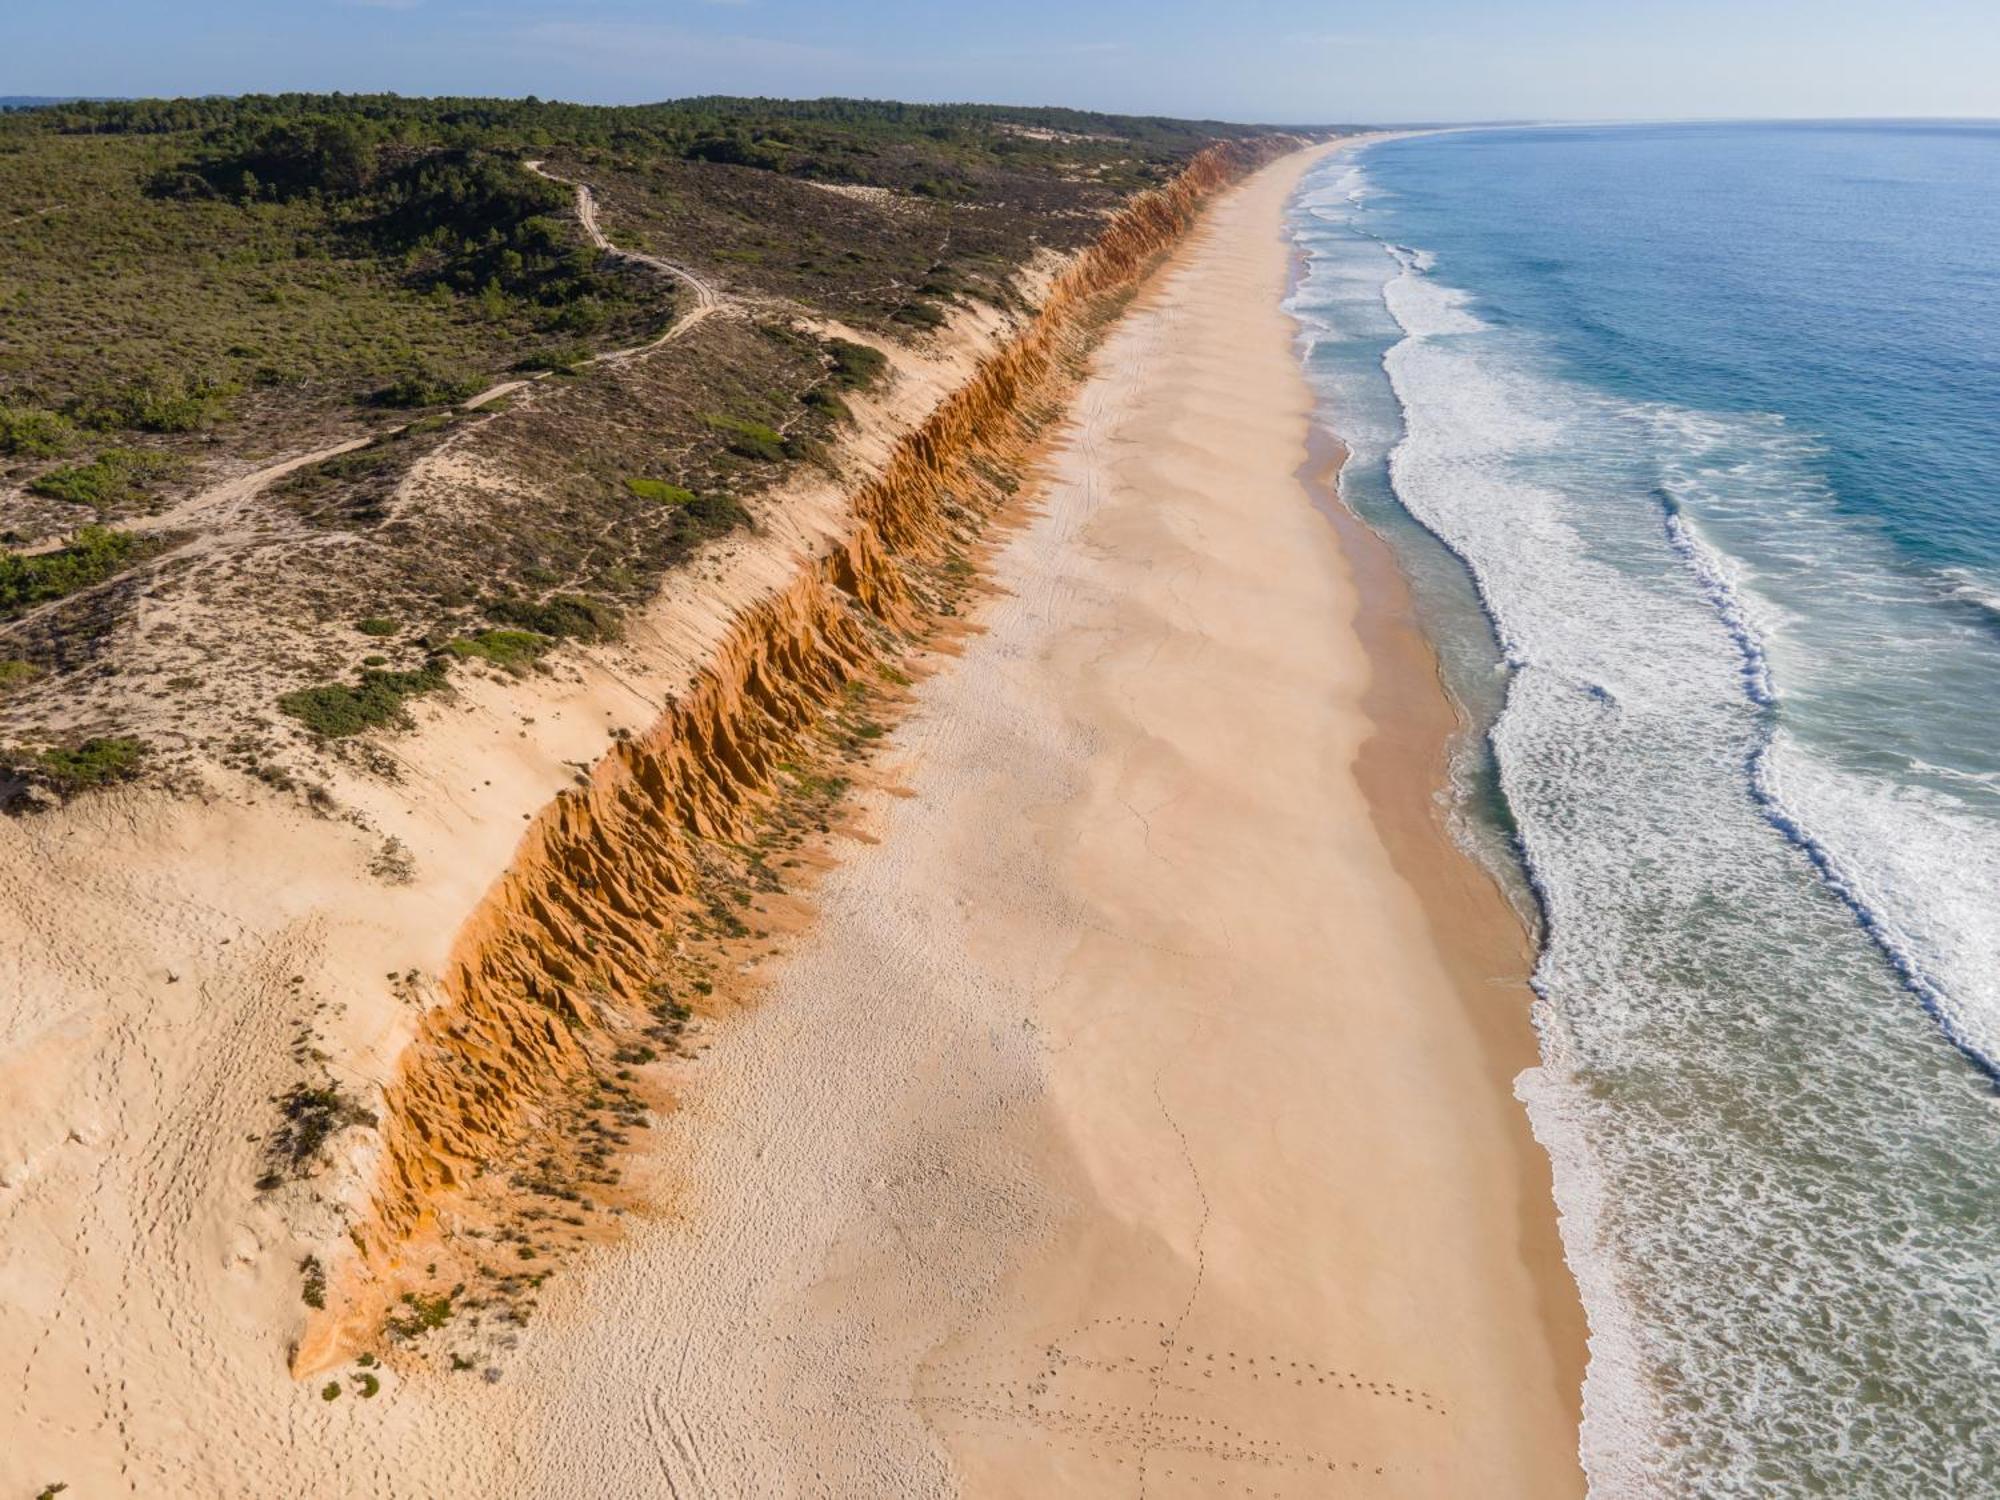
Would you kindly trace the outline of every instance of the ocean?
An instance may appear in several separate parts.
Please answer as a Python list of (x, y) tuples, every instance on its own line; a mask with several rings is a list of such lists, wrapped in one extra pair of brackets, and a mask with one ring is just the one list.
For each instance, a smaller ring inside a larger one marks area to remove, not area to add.
[(1342, 497), (1397, 550), (1471, 729), (1454, 755), (1453, 824), (1537, 923), (1540, 1063), (1517, 1087), (1553, 1163), (1565, 1245), (1592, 1326), (1581, 1449), (1599, 1495), (2000, 1495), (2000, 548), (2000, 126), (1973, 122), (1491, 129), (1384, 141), (1316, 168), (1292, 209), (1304, 266), (1292, 302), (1324, 422), (1349, 445)]

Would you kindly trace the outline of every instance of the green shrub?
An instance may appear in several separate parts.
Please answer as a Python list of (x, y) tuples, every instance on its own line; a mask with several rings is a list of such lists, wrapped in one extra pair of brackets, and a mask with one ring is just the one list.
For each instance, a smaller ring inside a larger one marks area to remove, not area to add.
[(508, 629), (495, 629), (481, 632), (474, 636), (455, 638), (448, 642), (446, 649), (459, 658), (478, 658), (509, 669), (518, 669), (531, 663), (555, 643), (548, 637), (534, 632)]
[(402, 1293), (401, 1301), (404, 1311), (392, 1313), (386, 1321), (386, 1329), (394, 1338), (407, 1339), (444, 1327), (455, 1314), (454, 1298), (464, 1290), (462, 1285), (453, 1288), (450, 1292), (427, 1295), (411, 1292)]
[(29, 492), (46, 498), (106, 510), (143, 498), (143, 484), (176, 473), (185, 466), (177, 456), (127, 449), (109, 449), (86, 464), (63, 467), (46, 472), (29, 483)]
[(639, 499), (662, 504), (685, 505), (694, 501), (696, 497), (692, 491), (660, 480), (628, 477), (624, 483), (629, 492)]
[(377, 1116), (347, 1097), (336, 1084), (314, 1088), (299, 1083), (278, 1101), (285, 1121), (269, 1141), (269, 1152), (296, 1177), (305, 1176), (316, 1162), (326, 1141), (345, 1128), (375, 1125)]
[(0, 455), (32, 458), (54, 457), (67, 450), (73, 440), (74, 430), (71, 423), (59, 414), (28, 408), (0, 407)]
[(723, 416), (711, 415), (706, 419), (709, 427), (725, 435), (725, 447), (731, 452), (743, 457), (768, 462), (778, 462), (785, 458), (784, 441), (779, 433), (765, 425)]
[(888, 363), (885, 354), (873, 347), (842, 339), (826, 340), (825, 347), (833, 362), (831, 382), (841, 389), (865, 391), (874, 387), (886, 372)]
[(371, 1373), (364, 1373), (356, 1377), (356, 1384), (359, 1395), (364, 1399), (371, 1398), (377, 1394), (380, 1388), (380, 1379)]
[(451, 373), (430, 369), (416, 369), (404, 373), (387, 385), (372, 393), (370, 399), (375, 405), (405, 409), (457, 404), (484, 389), (482, 381), (476, 377), (461, 373)]
[(45, 785), (65, 798), (134, 776), (149, 748), (143, 741), (129, 737), (98, 737), (85, 740), (75, 747), (56, 747), (38, 751), (16, 750), (10, 753), (0, 752), (0, 771)]
[(783, 439), (782, 448), (783, 455), (790, 460), (807, 461), (829, 467), (831, 463), (829, 452), (825, 444), (817, 438), (806, 434), (789, 434)]
[(512, 367), (515, 372), (525, 373), (544, 370), (559, 374), (571, 374), (591, 360), (591, 352), (587, 345), (579, 343), (568, 343), (537, 351), (517, 361)]
[(393, 672), (376, 669), (363, 670), (354, 684), (324, 684), (283, 694), (278, 700), (280, 710), (304, 724), (310, 731), (327, 738), (345, 737), (381, 726), (407, 724), (406, 699), (442, 688), (448, 680), (443, 665), (433, 662), (416, 671)]
[[(621, 622), (619, 611), (607, 602), (583, 595), (556, 595), (545, 601), (500, 598), (487, 602), (487, 614), (503, 623), (547, 637), (580, 639), (588, 641), (615, 637), (619, 633)], [(693, 511), (702, 504), (698, 497), (689, 502), (686, 508)]]
[(800, 396), (801, 403), (837, 421), (847, 421), (852, 419), (851, 410), (842, 398), (827, 386), (815, 386)]
[(360, 633), (373, 637), (384, 637), (396, 634), (401, 627), (394, 621), (379, 617), (367, 617), (356, 622), (356, 628)]
[(723, 493), (702, 494), (682, 509), (681, 515), (692, 524), (692, 528), (698, 537), (718, 536), (748, 522), (749, 514), (734, 497)]
[(942, 327), (946, 321), (946, 313), (932, 301), (914, 300), (905, 304), (893, 314), (894, 320), (928, 331)]
[(326, 1305), (326, 1277), (324, 1267), (315, 1255), (307, 1254), (300, 1262), (302, 1281), (302, 1299), (308, 1306), (322, 1311)]
[(202, 429), (222, 415), (228, 399), (236, 392), (233, 386), (205, 375), (192, 376), (176, 371), (154, 371), (124, 385), (98, 384), (71, 402), (70, 414), (80, 425), (100, 430), (131, 429), (159, 433), (186, 433)]
[(82, 527), (69, 547), (32, 555), (0, 554), (0, 619), (22, 612), (35, 605), (57, 599), (106, 579), (135, 558), (140, 549), (139, 540), (131, 534), (97, 526)]
[(43, 676), (43, 669), (30, 662), (19, 659), (0, 659), (0, 693), (22, 686)]
[(329, 1402), (337, 1400), (341, 1393), (341, 1384), (337, 1381), (330, 1381), (322, 1388), (321, 1395), (322, 1400)]

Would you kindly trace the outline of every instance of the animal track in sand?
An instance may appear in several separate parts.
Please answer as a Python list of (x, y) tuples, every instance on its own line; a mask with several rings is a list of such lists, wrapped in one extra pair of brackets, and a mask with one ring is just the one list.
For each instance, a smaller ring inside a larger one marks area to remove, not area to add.
[[(1248, 1495), (1284, 1500), (1325, 1493), (1331, 1475), (1361, 1486), (1403, 1467), (1379, 1462), (1384, 1404), (1416, 1421), (1450, 1418), (1444, 1399), (1424, 1388), (1320, 1359), (1292, 1357), (1292, 1351), (1200, 1344), (1179, 1336), (1177, 1322), (1115, 1316), (1096, 1319), (1037, 1349), (987, 1349), (928, 1367), (913, 1404), (937, 1429), (965, 1436), (1018, 1437), (1154, 1481), (1166, 1492)], [(1369, 1443), (1345, 1450), (1328, 1445), (1326, 1432), (1365, 1432)]]

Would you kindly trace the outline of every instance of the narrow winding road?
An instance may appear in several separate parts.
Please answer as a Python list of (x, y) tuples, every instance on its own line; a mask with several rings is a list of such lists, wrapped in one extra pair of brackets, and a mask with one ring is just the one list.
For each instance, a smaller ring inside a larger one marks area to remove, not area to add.
[(644, 355), (682, 336), (693, 326), (724, 308), (724, 296), (710, 283), (685, 266), (656, 256), (618, 247), (603, 233), (597, 218), (597, 203), (590, 185), (561, 177), (546, 170), (540, 160), (523, 161), (525, 169), (550, 181), (571, 187), (575, 193), (575, 212), (584, 231), (595, 247), (610, 257), (640, 265), (677, 279), (692, 292), (695, 303), (658, 338), (637, 348), (609, 352), (595, 356), (592, 362), (615, 362)]

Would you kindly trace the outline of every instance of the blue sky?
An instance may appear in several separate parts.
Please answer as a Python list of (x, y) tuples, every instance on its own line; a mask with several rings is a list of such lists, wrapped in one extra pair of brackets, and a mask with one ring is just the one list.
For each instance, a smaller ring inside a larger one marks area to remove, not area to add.
[(703, 92), (978, 100), (1303, 123), (1448, 119), (2000, 114), (2000, 0), (1373, 0), (1367, 4), (1282, 0), (528, 0), (0, 0), (0, 94), (173, 94), (293, 89), (508, 94), (626, 103)]

